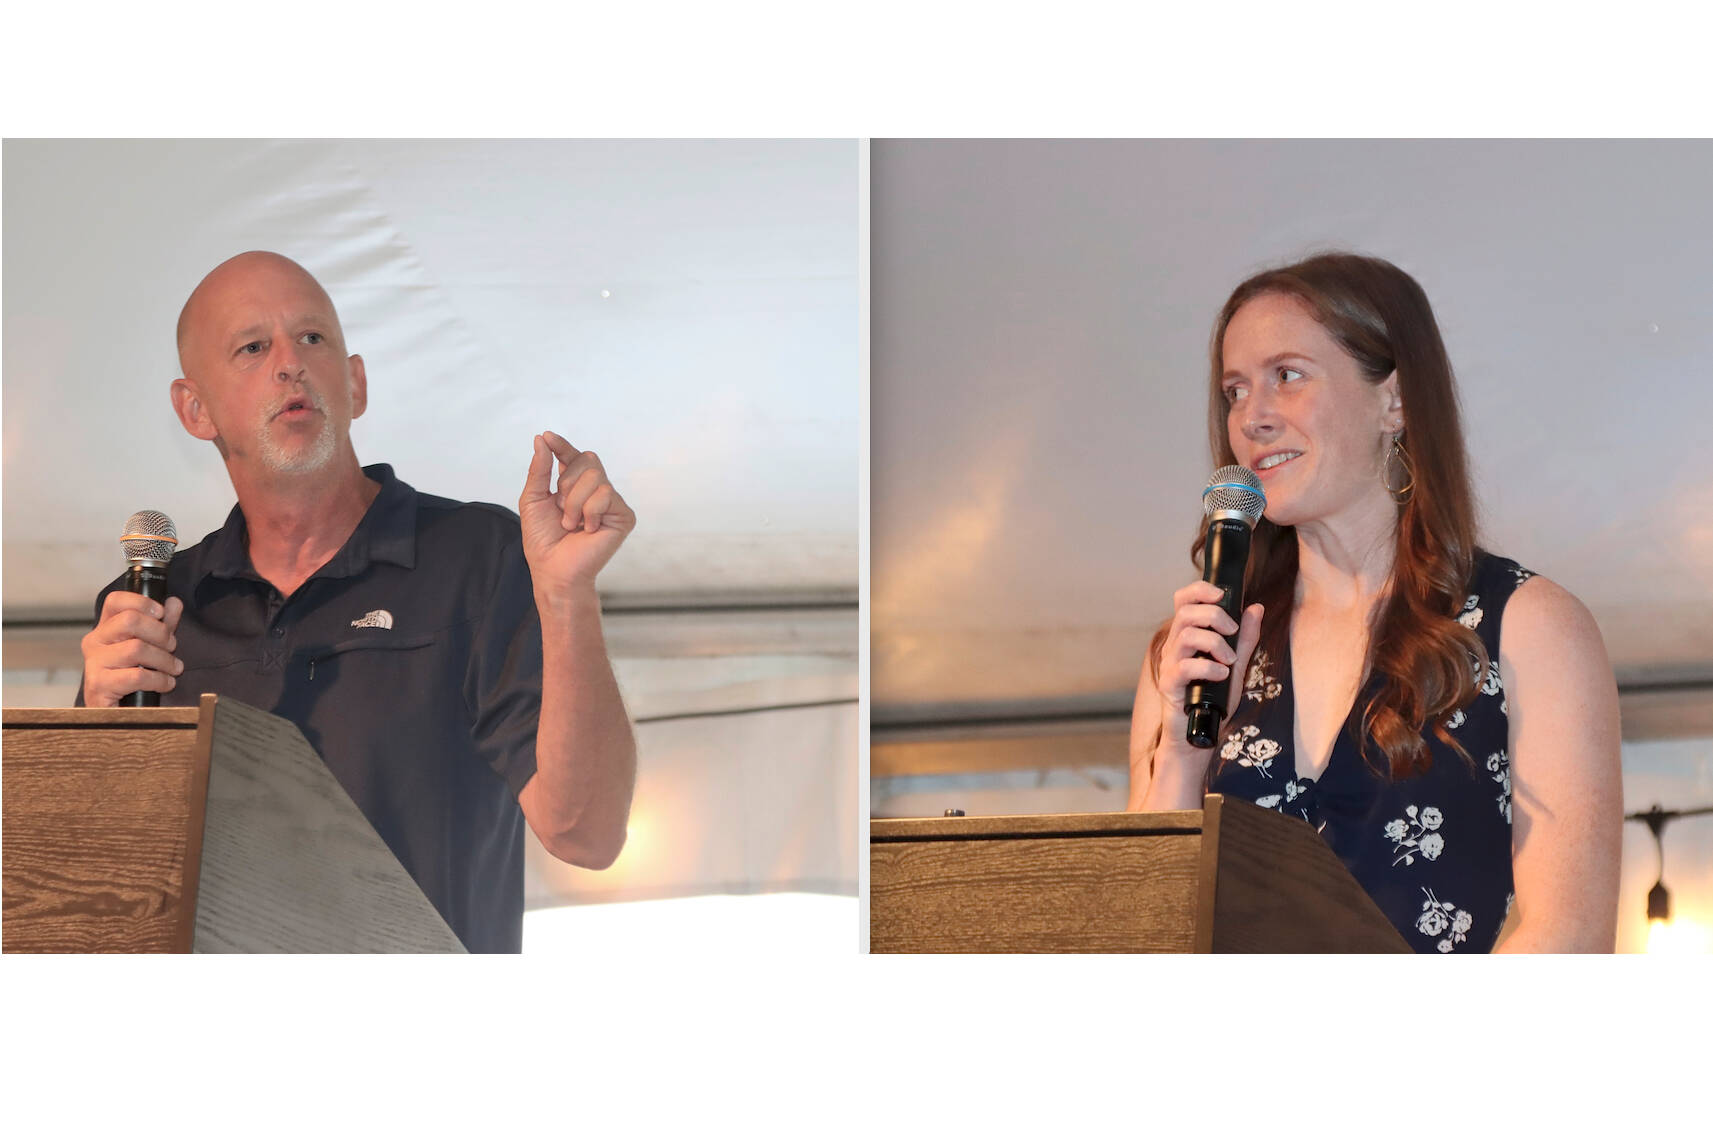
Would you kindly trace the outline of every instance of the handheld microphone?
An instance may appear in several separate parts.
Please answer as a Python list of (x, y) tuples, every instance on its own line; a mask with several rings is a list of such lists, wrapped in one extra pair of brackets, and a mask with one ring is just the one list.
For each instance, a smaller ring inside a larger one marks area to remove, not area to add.
[[(1204, 491), (1203, 504), (1207, 527), (1205, 538), (1203, 579), (1223, 589), (1222, 608), (1234, 622), (1240, 622), (1243, 609), (1243, 585), (1253, 528), (1265, 509), (1265, 494), (1254, 471), (1239, 465), (1228, 465), (1216, 470)], [(1193, 681), (1186, 691), (1187, 742), (1197, 748), (1211, 748), (1225, 717), (1229, 678), (1216, 682)], [(1197, 657), (1211, 657), (1198, 651)]]
[[(123, 589), (139, 594), (164, 605), (167, 598), (167, 569), (178, 542), (175, 526), (168, 516), (156, 511), (145, 510), (134, 513), (127, 521), (120, 542), (129, 566)], [(120, 707), (157, 707), (160, 703), (159, 692), (140, 690), (124, 696), (119, 701)]]

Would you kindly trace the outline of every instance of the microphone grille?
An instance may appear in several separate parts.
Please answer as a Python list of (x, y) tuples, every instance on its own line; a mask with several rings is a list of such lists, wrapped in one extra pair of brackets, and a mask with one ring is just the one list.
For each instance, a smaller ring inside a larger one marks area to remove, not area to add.
[(126, 522), (121, 544), (127, 561), (164, 565), (171, 560), (178, 541), (175, 525), (169, 517), (159, 511), (143, 510), (133, 514)]
[(1240, 465), (1228, 465), (1220, 468), (1214, 473), (1204, 491), (1203, 504), (1205, 517), (1210, 518), (1219, 513), (1235, 512), (1241, 514), (1249, 527), (1253, 528), (1265, 510), (1266, 502), (1265, 495), (1258, 477), (1252, 470)]

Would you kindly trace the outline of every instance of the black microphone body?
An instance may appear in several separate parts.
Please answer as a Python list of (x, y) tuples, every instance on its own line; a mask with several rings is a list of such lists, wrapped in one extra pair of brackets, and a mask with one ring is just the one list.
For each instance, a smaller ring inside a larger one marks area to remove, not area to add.
[[(142, 564), (132, 564), (128, 569), (125, 579), (124, 590), (142, 595), (164, 606), (167, 599), (167, 568)], [(123, 707), (158, 707), (160, 703), (160, 692), (140, 690), (124, 696), (118, 704)]]
[[(167, 600), (167, 569), (177, 545), (177, 532), (172, 520), (160, 512), (145, 510), (133, 514), (127, 521), (120, 543), (128, 564), (124, 585), (126, 591), (142, 595), (164, 607)], [(122, 707), (159, 707), (160, 692), (140, 690), (121, 697), (117, 704)]]
[[(1240, 465), (1227, 465), (1217, 470), (1204, 491), (1203, 506), (1207, 522), (1204, 547), (1203, 579), (1222, 589), (1221, 607), (1234, 622), (1240, 623), (1244, 605), (1243, 588), (1253, 529), (1265, 510), (1265, 495), (1256, 473)], [(1218, 682), (1193, 681), (1185, 691), (1186, 741), (1195, 748), (1211, 748), (1226, 716), (1226, 700), (1230, 677)], [(1196, 658), (1210, 658), (1207, 654), (1198, 651)]]
[[(1252, 531), (1241, 519), (1214, 519), (1208, 526), (1204, 551), (1203, 579), (1221, 588), (1224, 593), (1219, 605), (1234, 622), (1240, 623), (1244, 605), (1243, 587)], [(1187, 741), (1198, 748), (1210, 748), (1227, 713), (1225, 697), (1230, 678), (1216, 682), (1193, 681), (1186, 690), (1185, 711), (1189, 718)], [(1210, 657), (1203, 652), (1196, 657)]]

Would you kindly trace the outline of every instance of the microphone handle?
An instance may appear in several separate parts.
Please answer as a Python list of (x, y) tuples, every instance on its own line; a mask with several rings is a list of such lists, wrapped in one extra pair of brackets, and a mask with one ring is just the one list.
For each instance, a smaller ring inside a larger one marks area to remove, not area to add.
[[(130, 564), (123, 587), (126, 591), (142, 595), (164, 605), (167, 598), (167, 573), (165, 568), (140, 564)], [(120, 707), (158, 707), (160, 703), (160, 692), (139, 690), (122, 697), (119, 702)]]
[[(1209, 524), (1204, 549), (1203, 579), (1224, 589), (1220, 605), (1233, 622), (1240, 622), (1243, 608), (1243, 587), (1252, 531), (1241, 519), (1216, 519)], [(1186, 690), (1185, 712), (1189, 719), (1186, 734), (1187, 743), (1197, 748), (1211, 748), (1227, 713), (1225, 706), (1229, 683), (1228, 679), (1217, 682), (1194, 681)], [(1208, 658), (1207, 654), (1198, 652), (1197, 657)]]

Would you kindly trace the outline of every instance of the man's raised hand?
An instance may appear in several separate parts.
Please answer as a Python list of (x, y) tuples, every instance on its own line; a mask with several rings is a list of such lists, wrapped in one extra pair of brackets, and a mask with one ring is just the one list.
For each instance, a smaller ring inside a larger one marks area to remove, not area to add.
[[(593, 588), (595, 578), (636, 524), (635, 514), (611, 485), (597, 455), (591, 451), (579, 451), (557, 433), (546, 432), (534, 437), (532, 458), (519, 506), (524, 551), (538, 596)], [(549, 484), (555, 459), (559, 469), (556, 483)]]

